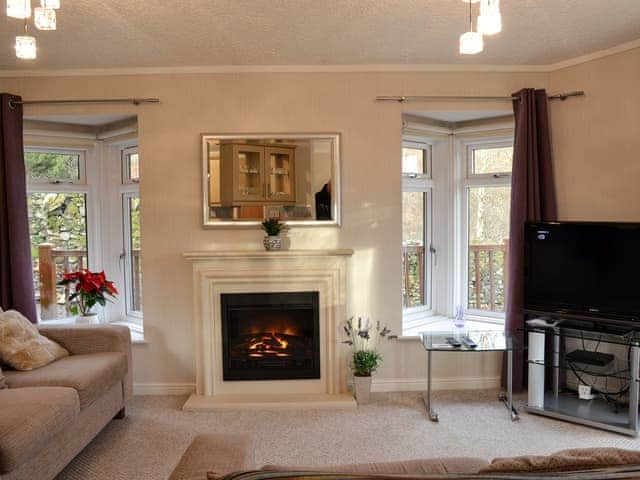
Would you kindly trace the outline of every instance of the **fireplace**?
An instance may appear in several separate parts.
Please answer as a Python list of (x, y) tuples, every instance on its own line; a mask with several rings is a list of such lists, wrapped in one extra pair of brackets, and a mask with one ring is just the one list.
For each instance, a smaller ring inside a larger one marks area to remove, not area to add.
[(221, 309), (223, 356), (223, 381), (320, 379), (319, 292), (276, 292), (274, 293), (225, 293), (221, 295)]

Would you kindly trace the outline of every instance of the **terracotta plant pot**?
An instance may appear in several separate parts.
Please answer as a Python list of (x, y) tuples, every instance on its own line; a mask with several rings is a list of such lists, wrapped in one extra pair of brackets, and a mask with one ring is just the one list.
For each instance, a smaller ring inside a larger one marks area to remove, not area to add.
[(269, 251), (277, 251), (281, 250), (282, 245), (281, 238), (280, 236), (272, 236), (268, 235), (264, 237), (263, 244), (266, 250)]
[(360, 405), (364, 405), (369, 403), (371, 389), (372, 377), (370, 376), (363, 377), (361, 376), (354, 376), (354, 391), (357, 402)]

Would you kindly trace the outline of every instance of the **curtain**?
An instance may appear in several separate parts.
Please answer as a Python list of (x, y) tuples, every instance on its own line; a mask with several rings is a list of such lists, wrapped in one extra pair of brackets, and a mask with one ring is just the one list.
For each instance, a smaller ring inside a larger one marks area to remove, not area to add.
[(14, 309), (20, 312), (34, 323), (38, 323), (34, 298), (33, 274), (31, 258), (23, 145), (23, 116), (21, 104), (10, 105), (10, 101), (21, 101), (20, 97), (4, 93), (0, 95), (0, 308), (5, 309)]
[[(547, 106), (548, 99), (545, 90), (524, 89), (514, 94), (513, 104), (515, 119), (515, 134), (512, 179), (510, 222), (510, 233), (506, 317), (505, 331), (523, 342), (524, 338), (523, 330), (524, 324), (523, 306), (524, 294), (524, 226), (526, 221), (550, 221), (557, 220), (557, 206), (553, 175), (551, 146)], [(525, 369), (524, 352), (514, 352), (513, 379), (513, 388), (520, 391), (525, 385)]]

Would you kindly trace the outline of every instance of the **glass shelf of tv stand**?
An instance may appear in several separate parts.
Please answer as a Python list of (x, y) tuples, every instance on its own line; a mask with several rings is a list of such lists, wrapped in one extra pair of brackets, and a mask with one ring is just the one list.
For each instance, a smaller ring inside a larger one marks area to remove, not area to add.
[[(604, 331), (596, 325), (584, 329), (572, 322), (561, 322), (556, 325), (527, 325), (525, 332), (530, 333), (544, 333), (546, 341), (551, 342), (553, 355), (546, 356), (545, 360), (533, 361), (528, 359), (529, 369), (544, 365), (551, 376), (546, 383), (552, 387), (544, 391), (544, 402), (539, 405), (532, 405), (528, 402), (526, 408), (527, 412), (638, 437), (639, 430), (638, 417), (638, 400), (640, 392), (640, 377), (637, 365), (640, 364), (640, 333), (632, 329), (620, 329), (615, 333)], [(613, 353), (618, 355), (610, 363), (604, 366), (591, 365), (566, 359), (566, 352), (580, 349), (593, 352)], [(598, 394), (591, 400), (580, 399), (576, 390), (581, 383), (591, 385), (605, 391), (606, 395)]]

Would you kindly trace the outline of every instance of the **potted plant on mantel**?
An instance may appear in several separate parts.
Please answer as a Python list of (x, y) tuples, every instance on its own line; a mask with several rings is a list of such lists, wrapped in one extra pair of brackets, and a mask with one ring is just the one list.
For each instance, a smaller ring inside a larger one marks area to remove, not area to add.
[(353, 317), (345, 323), (344, 330), (348, 337), (343, 343), (347, 344), (352, 347), (353, 352), (350, 366), (353, 373), (355, 396), (358, 404), (365, 404), (369, 402), (371, 387), (372, 373), (375, 372), (382, 362), (382, 357), (376, 350), (380, 340), (385, 337), (389, 337), (390, 331), (387, 327), (381, 327), (380, 322), (372, 323), (368, 318), (363, 320), (360, 316), (355, 323)]
[(267, 251), (277, 251), (282, 249), (282, 240), (280, 234), (282, 231), (286, 229), (286, 225), (277, 217), (273, 217), (263, 221), (261, 225), (266, 234), (263, 241), (263, 245)]
[(108, 297), (115, 298), (118, 292), (113, 282), (107, 280), (104, 272), (99, 272), (95, 273), (85, 269), (80, 271), (65, 273), (62, 280), (57, 284), (63, 286), (73, 285), (72, 292), (69, 296), (70, 312), (77, 316), (76, 323), (97, 323), (97, 313), (93, 309), (96, 304), (98, 304), (105, 307)]

